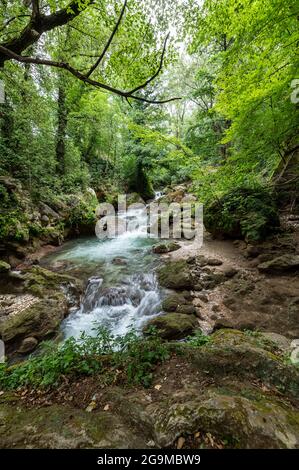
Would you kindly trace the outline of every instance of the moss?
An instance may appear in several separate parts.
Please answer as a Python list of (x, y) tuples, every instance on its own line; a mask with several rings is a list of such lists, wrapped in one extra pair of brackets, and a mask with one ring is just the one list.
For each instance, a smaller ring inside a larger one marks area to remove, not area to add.
[(167, 288), (178, 290), (191, 289), (193, 286), (193, 281), (190, 272), (189, 267), (185, 260), (180, 261), (174, 261), (168, 262), (162, 267), (157, 272), (160, 285)]
[(145, 328), (145, 334), (149, 329), (151, 327), (156, 327), (158, 335), (165, 339), (180, 339), (184, 338), (193, 332), (197, 325), (197, 320), (193, 315), (189, 315), (176, 313), (169, 313), (155, 318), (148, 323)]
[(164, 299), (162, 303), (162, 307), (165, 312), (174, 312), (182, 305), (186, 303), (186, 302), (185, 298), (181, 295), (182, 296), (175, 294), (168, 296)]

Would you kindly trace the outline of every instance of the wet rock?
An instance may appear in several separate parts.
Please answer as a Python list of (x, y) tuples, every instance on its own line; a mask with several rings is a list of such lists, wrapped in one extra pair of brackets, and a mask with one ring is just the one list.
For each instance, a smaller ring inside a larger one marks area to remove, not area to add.
[(145, 202), (142, 198), (138, 193), (128, 193), (130, 194), (126, 194), (126, 199), (127, 207), (131, 205), (132, 204), (140, 203), (141, 204), (145, 204)]
[(186, 301), (184, 297), (181, 295), (174, 294), (165, 298), (162, 303), (162, 307), (165, 312), (175, 312), (179, 306), (183, 305)]
[(156, 245), (153, 246), (153, 252), (157, 254), (162, 254), (171, 252), (180, 249), (180, 245), (178, 243), (174, 242), (169, 242), (171, 243), (160, 243)]
[(127, 260), (123, 257), (115, 257), (114, 259), (113, 257), (112, 264), (119, 265), (126, 265), (128, 264)]
[(179, 313), (192, 315), (197, 313), (196, 310), (195, 306), (191, 304), (189, 304), (179, 305), (176, 311)]
[(158, 335), (165, 339), (171, 340), (174, 339), (182, 339), (191, 334), (198, 324), (196, 319), (193, 315), (177, 313), (167, 313), (167, 314), (159, 316), (151, 320), (146, 326), (144, 330), (145, 334), (148, 330), (148, 328), (153, 326), (157, 328)]
[(258, 270), (263, 273), (272, 274), (279, 274), (290, 273), (295, 272), (299, 270), (299, 255), (289, 254), (284, 255), (280, 256), (273, 259), (265, 262), (258, 265)]

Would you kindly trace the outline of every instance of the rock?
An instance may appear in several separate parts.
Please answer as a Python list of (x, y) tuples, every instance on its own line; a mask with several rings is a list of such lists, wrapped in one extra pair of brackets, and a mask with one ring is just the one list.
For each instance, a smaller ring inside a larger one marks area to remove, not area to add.
[(153, 326), (157, 328), (158, 335), (165, 339), (182, 339), (191, 334), (198, 324), (196, 319), (193, 315), (189, 315), (177, 313), (167, 313), (167, 314), (156, 317), (149, 322), (144, 329), (145, 334), (148, 330), (148, 328)]
[(279, 355), (276, 344), (272, 343), (267, 339), (258, 333), (251, 335), (237, 330), (223, 329), (213, 334), (209, 343), (198, 350), (192, 351), (192, 361), (199, 369), (203, 368), (219, 378), (222, 376), (234, 376), (240, 379), (248, 380), (252, 377), (256, 377), (270, 386), (283, 390), (285, 394), (295, 398), (299, 398), (299, 370), (290, 365), (286, 364), (283, 354)]
[(46, 220), (43, 218), (45, 215), (48, 219), (48, 222), (50, 219), (59, 220), (60, 218), (59, 214), (46, 204), (41, 202), (39, 205), (40, 209), (40, 211), (42, 215), (42, 220)]
[(231, 278), (235, 276), (238, 272), (238, 270), (232, 267), (228, 267), (223, 270), (223, 273), (227, 278)]
[(207, 301), (209, 300), (207, 295), (203, 293), (197, 293), (196, 296), (198, 299), (205, 303), (209, 302)]
[(156, 245), (154, 245), (152, 249), (154, 253), (161, 254), (168, 253), (180, 249), (180, 245), (178, 243), (174, 242), (171, 242), (167, 243), (160, 243)]
[(158, 279), (161, 286), (172, 289), (177, 290), (191, 289), (193, 286), (193, 282), (191, 274), (188, 266), (185, 260), (180, 261), (169, 261), (162, 267), (157, 271)]
[(187, 194), (182, 198), (181, 202), (184, 203), (196, 202), (197, 200), (196, 196), (192, 194)]
[(27, 337), (22, 341), (20, 346), (17, 352), (23, 354), (28, 353), (34, 350), (38, 344), (38, 340), (34, 337)]
[(223, 264), (223, 261), (219, 260), (220, 259), (211, 258), (207, 258), (206, 264), (210, 266), (219, 266)]
[(258, 270), (263, 273), (272, 274), (278, 274), (291, 273), (299, 270), (299, 255), (289, 254), (284, 255), (280, 256), (273, 259), (265, 262), (258, 265)]
[(48, 225), (50, 221), (49, 217), (45, 214), (43, 214), (41, 218), (41, 220), (43, 224), (44, 225)]
[(299, 411), (291, 408), (287, 410), (283, 403), (270, 398), (259, 399), (258, 396), (249, 398), (242, 396), (235, 396), (233, 389), (230, 396), (228, 389), (226, 394), (216, 389), (209, 389), (203, 397), (197, 397), (195, 389), (193, 400), (189, 395), (179, 397), (169, 405), (161, 410), (161, 407), (151, 406), (151, 411), (156, 417), (154, 427), (158, 446), (162, 448), (172, 446), (174, 441), (182, 434), (193, 434), (199, 429), (204, 430), (225, 440), (230, 440), (230, 447), (245, 448), (296, 448), (299, 444)]
[(179, 313), (192, 315), (197, 313), (196, 309), (194, 305), (190, 304), (189, 305), (185, 304), (186, 305), (180, 305), (178, 306), (176, 311)]
[(0, 275), (3, 274), (8, 274), (11, 269), (11, 268), (10, 264), (7, 263), (1, 260), (0, 261)]
[(257, 246), (248, 244), (244, 254), (246, 258), (255, 258), (261, 254), (261, 249)]
[(112, 264), (119, 265), (126, 265), (128, 264), (126, 259), (122, 257), (115, 257), (114, 259), (113, 257)]
[(261, 336), (267, 340), (275, 344), (279, 349), (285, 353), (290, 350), (291, 342), (291, 340), (282, 335), (277, 333), (268, 332), (264, 332), (260, 334), (262, 335)]
[(162, 303), (162, 307), (165, 312), (175, 312), (179, 306), (183, 305), (186, 301), (184, 297), (181, 295), (174, 294), (165, 298)]
[(138, 430), (131, 431), (129, 426), (117, 415), (104, 411), (93, 411), (91, 414), (77, 408), (72, 408), (68, 405), (52, 405), (44, 408), (40, 407), (28, 408), (5, 403), (0, 405), (1, 423), (0, 432), (1, 448), (17, 448), (77, 449), (82, 448), (107, 449), (112, 448), (124, 449), (133, 448), (146, 449), (146, 440)]
[(0, 326), (0, 334), (6, 345), (8, 354), (12, 353), (20, 348), (22, 341), (29, 337), (33, 337), (38, 341), (53, 337), (59, 330), (60, 325), (68, 310), (71, 299), (78, 299), (82, 291), (82, 284), (77, 279), (70, 276), (54, 273), (38, 266), (34, 266), (26, 270), (23, 276), (22, 289), (27, 293), (24, 295), (20, 294), (14, 297), (13, 304), (8, 315), (1, 319)]
[(223, 303), (226, 307), (222, 313), (222, 317), (217, 319), (215, 327), (218, 329), (221, 328), (250, 329), (281, 334), (289, 338), (299, 338), (299, 280), (297, 276), (288, 277), (276, 276), (267, 277), (261, 276), (253, 272), (241, 271), (239, 273), (219, 287), (218, 296), (223, 299)]

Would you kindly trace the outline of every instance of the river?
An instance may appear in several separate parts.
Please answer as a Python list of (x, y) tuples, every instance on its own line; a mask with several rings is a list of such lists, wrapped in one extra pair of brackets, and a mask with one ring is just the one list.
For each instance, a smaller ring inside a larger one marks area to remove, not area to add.
[(134, 229), (121, 235), (117, 238), (99, 240), (96, 236), (88, 238), (81, 238), (65, 243), (62, 248), (44, 259), (43, 264), (50, 268), (80, 277), (86, 281), (86, 288), (81, 300), (79, 308), (73, 308), (61, 326), (65, 338), (72, 337), (79, 338), (82, 332), (93, 336), (99, 326), (107, 328), (115, 335), (123, 335), (132, 328), (140, 331), (142, 327), (148, 320), (161, 312), (161, 297), (163, 293), (159, 287), (156, 278), (155, 269), (159, 263), (159, 257), (152, 252), (152, 245), (158, 241), (147, 236), (147, 215), (146, 210), (130, 209), (122, 216)]

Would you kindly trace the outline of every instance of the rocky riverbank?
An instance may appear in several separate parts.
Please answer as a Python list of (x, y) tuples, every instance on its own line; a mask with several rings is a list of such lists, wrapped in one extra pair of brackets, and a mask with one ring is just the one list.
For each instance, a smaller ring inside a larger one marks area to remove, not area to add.
[[(36, 387), (28, 383), (14, 390), (0, 389), (0, 444), (5, 448), (185, 448), (299, 448), (299, 372), (298, 368), (299, 308), (299, 238), (295, 219), (287, 218), (293, 229), (281, 230), (265, 241), (217, 240), (205, 231), (202, 247), (197, 241), (161, 242), (150, 249), (161, 259), (156, 271), (158, 282), (163, 289), (162, 314), (150, 320), (144, 329), (146, 339), (154, 327), (168, 353), (158, 358), (151, 370), (147, 387), (128, 383), (124, 377), (124, 371), (106, 356), (97, 356), (98, 372), (73, 373), (67, 370), (55, 387)], [(52, 272), (39, 266), (23, 267), (20, 273), (11, 270), (5, 260), (0, 266), (4, 294), (1, 300), (0, 332), (6, 343), (7, 351), (15, 359), (35, 349), (42, 340), (59, 336), (59, 324), (82, 292), (82, 283), (72, 276)], [(180, 202), (186, 195), (181, 186), (167, 195), (168, 199)], [(126, 263), (119, 263), (119, 269), (126, 269)]]

